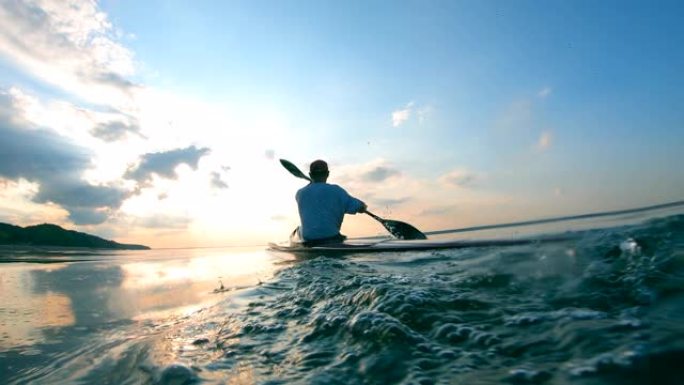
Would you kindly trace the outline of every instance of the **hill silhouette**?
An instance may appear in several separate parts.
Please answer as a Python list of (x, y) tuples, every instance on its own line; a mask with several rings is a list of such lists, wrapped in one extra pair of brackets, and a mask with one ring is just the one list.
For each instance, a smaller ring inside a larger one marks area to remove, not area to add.
[(78, 247), (129, 250), (140, 250), (151, 249), (145, 245), (123, 244), (108, 240), (89, 234), (65, 229), (57, 225), (51, 224), (43, 224), (32, 226), (22, 227), (4, 223), (0, 223), (0, 245), (43, 246)]

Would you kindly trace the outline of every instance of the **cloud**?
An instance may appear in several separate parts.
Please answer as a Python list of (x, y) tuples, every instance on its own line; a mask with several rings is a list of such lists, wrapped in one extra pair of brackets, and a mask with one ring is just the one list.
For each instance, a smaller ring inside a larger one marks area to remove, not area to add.
[(135, 67), (132, 52), (118, 43), (116, 33), (106, 15), (98, 9), (97, 3), (92, 0), (27, 0), (23, 1), (4, 1), (0, 9), (0, 52), (17, 64), (18, 68), (69, 91), (98, 100), (120, 100), (129, 96), (130, 91), (137, 87), (128, 77), (134, 75)]
[(538, 150), (543, 151), (549, 148), (552, 144), (553, 134), (549, 131), (545, 131), (541, 133), (536, 146)]
[(11, 97), (16, 110), (20, 110), (23, 119), (38, 127), (48, 127), (57, 133), (80, 143), (86, 143), (102, 148), (93, 138), (98, 138), (108, 143), (134, 136), (145, 139), (142, 134), (136, 117), (119, 109), (108, 106), (99, 106), (95, 108), (89, 108), (77, 105), (69, 101), (56, 99), (40, 99), (35, 96), (28, 94), (16, 87), (12, 87), (7, 92)]
[[(399, 169), (389, 162), (383, 159), (379, 158), (363, 164), (349, 164), (336, 167), (335, 165), (331, 166), (332, 172), (335, 182), (343, 185), (366, 190), (371, 187), (380, 185), (378, 182), (387, 182), (391, 181), (395, 183), (401, 179), (402, 173)], [(387, 183), (382, 183), (382, 185), (387, 185)]]
[(543, 99), (547, 97), (552, 93), (552, 90), (549, 86), (545, 87), (539, 91), (538, 91), (537, 95), (538, 97)]
[(37, 182), (31, 182), (23, 178), (16, 180), (5, 179), (0, 177), (0, 222), (11, 223), (17, 225), (32, 225), (38, 223), (60, 223), (69, 213), (58, 205), (46, 205), (34, 202), (32, 199), (39, 190), (40, 186)]
[(112, 142), (123, 139), (129, 135), (127, 134), (133, 134), (140, 135), (140, 128), (137, 122), (111, 121), (107, 122), (103, 122), (96, 125), (90, 132), (94, 136), (107, 142)]
[(392, 112), (392, 123), (393, 127), (398, 127), (404, 123), (408, 120), (411, 114), (412, 103), (409, 103), (406, 108), (398, 110)]
[(457, 169), (450, 172), (439, 177), (439, 181), (444, 184), (453, 186), (462, 187), (470, 187), (478, 180), (478, 176), (475, 174), (466, 170), (461, 169)]
[(265, 157), (270, 160), (273, 160), (275, 157), (275, 151), (271, 149), (269, 149), (265, 151)]
[(399, 205), (407, 202), (411, 200), (411, 198), (409, 197), (404, 197), (400, 198), (372, 198), (368, 199), (373, 203), (373, 206), (378, 206), (385, 207)]
[(79, 179), (75, 178), (64, 179), (58, 178), (49, 178), (43, 177), (43, 182), (48, 181), (50, 183), (42, 183), (39, 191), (34, 198), (37, 202), (45, 203), (50, 202), (59, 203), (68, 207), (83, 207), (88, 208), (111, 207), (117, 207), (128, 194), (119, 189), (106, 186), (95, 185), (91, 185)]
[(89, 208), (71, 207), (69, 210), (69, 218), (74, 224), (79, 225), (95, 225), (104, 223), (108, 219), (110, 215), (110, 211), (106, 210), (100, 210)]
[(222, 179), (222, 177), (220, 173), (216, 172), (212, 172), (211, 175), (211, 182), (210, 182), (212, 187), (218, 189), (224, 189), (228, 188), (228, 185)]
[(400, 175), (400, 171), (394, 168), (387, 166), (379, 165), (381, 166), (376, 166), (369, 170), (364, 171), (361, 175), (362, 180), (370, 182), (380, 182), (385, 180), (393, 176)]
[(82, 179), (82, 173), (91, 166), (91, 152), (87, 149), (79, 146), (52, 131), (35, 127), (22, 118), (22, 112), (15, 107), (12, 96), (5, 92), (0, 92), (0, 157), (0, 176), (13, 180), (24, 179), (39, 184), (39, 189), (32, 199), (39, 203), (53, 202), (68, 210), (70, 219), (77, 224), (96, 224), (104, 222), (112, 210), (119, 208), (123, 200), (129, 196), (128, 192), (118, 187), (101, 185), (92, 185)]
[(142, 183), (150, 182), (153, 174), (169, 179), (177, 179), (176, 167), (181, 164), (186, 164), (196, 170), (198, 166), (199, 159), (211, 151), (207, 148), (198, 148), (194, 145), (186, 148), (172, 150), (164, 152), (142, 154), (139, 164), (128, 169), (124, 176), (125, 178), (135, 180)]
[(417, 107), (414, 102), (409, 102), (404, 108), (392, 112), (392, 123), (393, 127), (398, 127), (405, 123), (414, 116), (416, 116), (419, 124), (423, 124), (429, 115), (432, 113), (433, 109), (431, 106), (427, 106)]
[(138, 227), (157, 229), (186, 229), (193, 219), (183, 216), (155, 215), (152, 216), (136, 219), (133, 224)]
[(445, 205), (443, 206), (436, 206), (423, 209), (416, 215), (420, 216), (451, 216), (460, 210), (459, 206), (453, 205)]

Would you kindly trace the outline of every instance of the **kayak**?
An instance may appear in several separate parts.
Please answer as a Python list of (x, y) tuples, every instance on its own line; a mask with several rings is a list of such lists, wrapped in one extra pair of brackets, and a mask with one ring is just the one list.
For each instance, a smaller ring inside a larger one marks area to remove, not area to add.
[(563, 241), (569, 237), (557, 237), (516, 238), (502, 239), (459, 240), (406, 240), (388, 239), (376, 241), (369, 241), (347, 240), (343, 242), (312, 246), (304, 246), (301, 242), (291, 241), (279, 243), (269, 243), (269, 250), (281, 252), (286, 252), (300, 254), (341, 254), (365, 252), (390, 252), (417, 251), (481, 247), (510, 246)]

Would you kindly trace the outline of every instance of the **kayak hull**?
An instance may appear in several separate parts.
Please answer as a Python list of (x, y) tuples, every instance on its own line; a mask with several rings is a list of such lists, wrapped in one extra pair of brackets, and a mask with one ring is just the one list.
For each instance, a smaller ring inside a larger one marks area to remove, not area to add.
[(567, 237), (554, 237), (552, 238), (531, 238), (464, 240), (446, 240), (442, 241), (436, 240), (385, 240), (373, 242), (348, 241), (308, 247), (297, 242), (269, 243), (269, 249), (275, 251), (302, 254), (341, 254), (365, 252), (392, 252), (453, 249), (479, 247), (510, 246), (561, 241), (567, 240)]

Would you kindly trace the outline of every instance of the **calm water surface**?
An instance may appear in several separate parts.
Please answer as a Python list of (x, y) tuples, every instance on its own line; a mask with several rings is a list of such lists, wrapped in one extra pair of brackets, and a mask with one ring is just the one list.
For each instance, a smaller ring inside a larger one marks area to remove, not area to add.
[[(127, 341), (158, 334), (166, 326), (215, 304), (234, 291), (256, 286), (261, 282), (270, 279), (277, 268), (273, 261), (282, 259), (267, 253), (261, 248), (226, 248), (222, 249), (182, 249), (104, 252), (62, 249), (48, 251), (2, 249), (0, 253), (0, 286), (0, 380), (21, 383), (28, 380), (46, 384), (55, 380), (72, 381), (82, 365), (86, 368)], [(224, 291), (215, 293), (223, 284)], [(30, 261), (6, 263), (9, 261)], [(61, 372), (63, 366), (69, 367)]]

